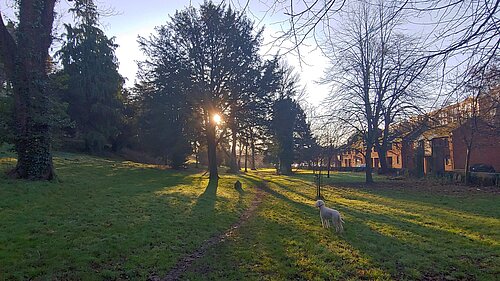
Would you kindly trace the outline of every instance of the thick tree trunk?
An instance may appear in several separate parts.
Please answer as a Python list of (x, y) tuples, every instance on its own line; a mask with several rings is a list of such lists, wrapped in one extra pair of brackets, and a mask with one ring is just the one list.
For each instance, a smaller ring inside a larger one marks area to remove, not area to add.
[(379, 174), (387, 174), (388, 170), (387, 155), (387, 149), (383, 146), (385, 145), (379, 145), (381, 146), (377, 147), (377, 151), (379, 156), (379, 161), (380, 165)]
[(48, 89), (47, 85), (48, 81), (47, 71), (48, 67), (48, 52), (52, 39), (51, 34), (54, 17), (54, 10), (55, 0), (29, 0), (19, 2), (19, 25), (16, 31), (17, 35), (17, 43), (13, 38), (5, 26), (0, 14), (0, 55), (4, 63), (7, 75), (13, 86), (16, 127), (15, 148), (18, 158), (16, 167), (8, 173), (11, 177), (35, 180), (50, 180), (55, 178), (51, 149), (49, 105)]
[(280, 174), (285, 175), (291, 175), (292, 173), (291, 165), (292, 163), (288, 159), (284, 159), (280, 161)]
[(371, 184), (373, 183), (372, 170), (372, 164), (371, 155), (373, 146), (371, 143), (367, 143), (367, 147), (365, 157), (366, 168), (365, 169), (365, 181), (367, 184)]
[(30, 75), (33, 78), (19, 81), (24, 81), (23, 85), (16, 85), (14, 88), (16, 131), (15, 149), (18, 157), (17, 165), (8, 175), (14, 178), (20, 178), (34, 180), (51, 180), (55, 178), (55, 173), (52, 160), (50, 130), (48, 117), (44, 115), (44, 111), (48, 109), (48, 97), (44, 93), (43, 86), (38, 88), (32, 81), (41, 81), (43, 77), (38, 79)]
[(387, 174), (389, 170), (388, 164), (387, 161), (387, 154), (389, 143), (388, 145), (389, 131), (389, 126), (390, 122), (387, 120), (390, 120), (390, 116), (386, 115), (384, 115), (385, 124), (382, 139), (382, 143), (379, 143), (378, 138), (377, 139), (375, 146), (379, 155), (379, 159), (380, 167), (379, 174)]
[(211, 122), (209, 122), (207, 128), (207, 145), (208, 155), (209, 177), (209, 186), (211, 182), (212, 183), (217, 182), (219, 177), (218, 174), (217, 160), (216, 149), (216, 130), (215, 123)]

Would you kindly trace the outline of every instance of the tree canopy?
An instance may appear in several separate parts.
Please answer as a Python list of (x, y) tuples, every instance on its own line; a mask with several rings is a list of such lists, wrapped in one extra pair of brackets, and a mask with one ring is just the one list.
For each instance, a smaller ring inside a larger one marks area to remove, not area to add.
[(58, 54), (64, 68), (63, 72), (68, 76), (66, 90), (62, 97), (69, 105), (68, 112), (71, 118), (76, 124), (76, 134), (84, 138), (86, 151), (92, 153), (100, 153), (106, 144), (110, 143), (118, 134), (121, 121), (121, 91), (124, 80), (118, 72), (118, 64), (115, 54), (117, 46), (112, 39), (109, 39), (99, 27), (97, 7), (92, 1), (78, 1), (71, 10), (78, 22), (74, 25), (65, 24), (66, 31), (64, 44)]

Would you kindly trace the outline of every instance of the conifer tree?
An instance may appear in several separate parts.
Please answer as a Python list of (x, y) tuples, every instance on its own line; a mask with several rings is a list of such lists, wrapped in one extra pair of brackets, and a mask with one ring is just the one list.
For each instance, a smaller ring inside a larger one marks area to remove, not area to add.
[(99, 27), (98, 19), (99, 15), (96, 6), (92, 0), (81, 0), (76, 2), (74, 6), (70, 11), (74, 14), (77, 21), (76, 25), (65, 24), (66, 36), (64, 44), (58, 54), (63, 64), (65, 73), (69, 76), (67, 94), (65, 100), (69, 105), (68, 111), (71, 118), (75, 122), (78, 136), (84, 139), (87, 152), (94, 153), (101, 153), (105, 145), (110, 143), (114, 137), (118, 136), (121, 119), (120, 113), (122, 104), (121, 95), (123, 79), (118, 72), (118, 64), (115, 54), (117, 46), (112, 39), (108, 38)]

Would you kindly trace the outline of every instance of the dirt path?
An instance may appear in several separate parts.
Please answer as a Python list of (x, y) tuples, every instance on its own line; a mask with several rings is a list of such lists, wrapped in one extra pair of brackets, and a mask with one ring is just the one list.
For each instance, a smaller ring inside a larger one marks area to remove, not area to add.
[(161, 278), (157, 276), (150, 276), (149, 281), (165, 281), (178, 280), (191, 266), (196, 260), (202, 258), (206, 254), (207, 250), (223, 242), (228, 238), (236, 236), (240, 227), (248, 221), (254, 214), (257, 208), (261, 203), (266, 194), (265, 190), (266, 186), (263, 183), (262, 186), (258, 186), (255, 197), (250, 206), (240, 217), (238, 221), (232, 225), (225, 232), (210, 238), (204, 242), (200, 247), (190, 254), (181, 258), (165, 277)]

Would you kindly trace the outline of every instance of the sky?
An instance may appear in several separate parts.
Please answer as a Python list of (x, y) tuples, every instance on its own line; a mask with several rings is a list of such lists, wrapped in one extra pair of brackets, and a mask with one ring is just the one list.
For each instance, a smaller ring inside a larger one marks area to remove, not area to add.
[[(197, 7), (204, 0), (149, 0), (145, 1), (117, 0), (95, 0), (99, 9), (110, 15), (102, 16), (100, 20), (103, 29), (108, 37), (114, 37), (116, 42), (119, 46), (115, 52), (119, 62), (119, 73), (126, 78), (126, 86), (133, 86), (136, 78), (137, 62), (144, 58), (137, 42), (138, 35), (146, 37), (153, 33), (155, 27), (164, 24), (169, 20), (169, 16), (174, 14), (176, 10), (181, 10), (190, 5)], [(315, 46), (315, 42), (307, 41), (301, 46), (301, 63), (295, 53), (286, 55), (287, 62), (293, 66), (300, 75), (302, 84), (305, 88), (306, 95), (304, 99), (312, 107), (321, 105), (323, 100), (328, 96), (329, 90), (328, 85), (321, 85), (316, 82), (321, 78), (330, 61)], [(281, 55), (286, 51), (270, 44), (274, 36), (282, 29), (287, 29), (286, 22), (288, 18), (283, 11), (273, 11), (269, 12), (269, 8), (262, 2), (274, 2), (262, 0), (250, 0), (247, 16), (255, 22), (258, 28), (265, 27), (264, 38), (264, 45), (262, 49), (262, 54), (273, 55), (279, 51)], [(62, 22), (73, 22), (72, 17), (68, 12), (71, 3), (66, 0), (60, 0), (55, 9), (60, 16), (55, 23), (56, 29), (59, 33), (63, 33)], [(4, 16), (14, 18), (12, 6), (15, 0), (0, 0), (0, 10)], [(240, 11), (239, 2), (246, 3), (246, 0), (224, 0)], [(222, 0), (212, 0), (217, 3)]]
[[(138, 46), (137, 41), (138, 36), (146, 37), (153, 33), (155, 27), (166, 23), (171, 15), (177, 10), (181, 10), (192, 4), (195, 8), (204, 1), (194, 0), (190, 1), (154, 0), (141, 1), (100, 0), (96, 1), (99, 9), (111, 12), (109, 16), (101, 17), (101, 23), (105, 32), (108, 37), (115, 37), (115, 41), (119, 46), (115, 52), (119, 62), (119, 73), (127, 79), (126, 86), (133, 86), (137, 69), (136, 62), (144, 57)], [(304, 46), (302, 53), (302, 64), (296, 55), (290, 54), (286, 56), (288, 63), (294, 67), (301, 77), (301, 85), (306, 88), (305, 101), (313, 106), (319, 106), (328, 93), (328, 87), (314, 83), (320, 79), (327, 64), (326, 58), (322, 56), (321, 52), (312, 47)], [(279, 49), (268, 44), (280, 28), (281, 22), (287, 19), (283, 12), (277, 12), (273, 15), (268, 14), (264, 18), (265, 12), (269, 9), (260, 1), (250, 1), (250, 7), (251, 13), (246, 14), (260, 27), (265, 26), (263, 54), (274, 55)], [(62, 0), (57, 8), (60, 14), (64, 14), (68, 6), (67, 0)], [(66, 16), (60, 21), (71, 21), (71, 17)], [(233, 4), (238, 8), (238, 3)], [(0, 7), (4, 8), (3, 2)]]

